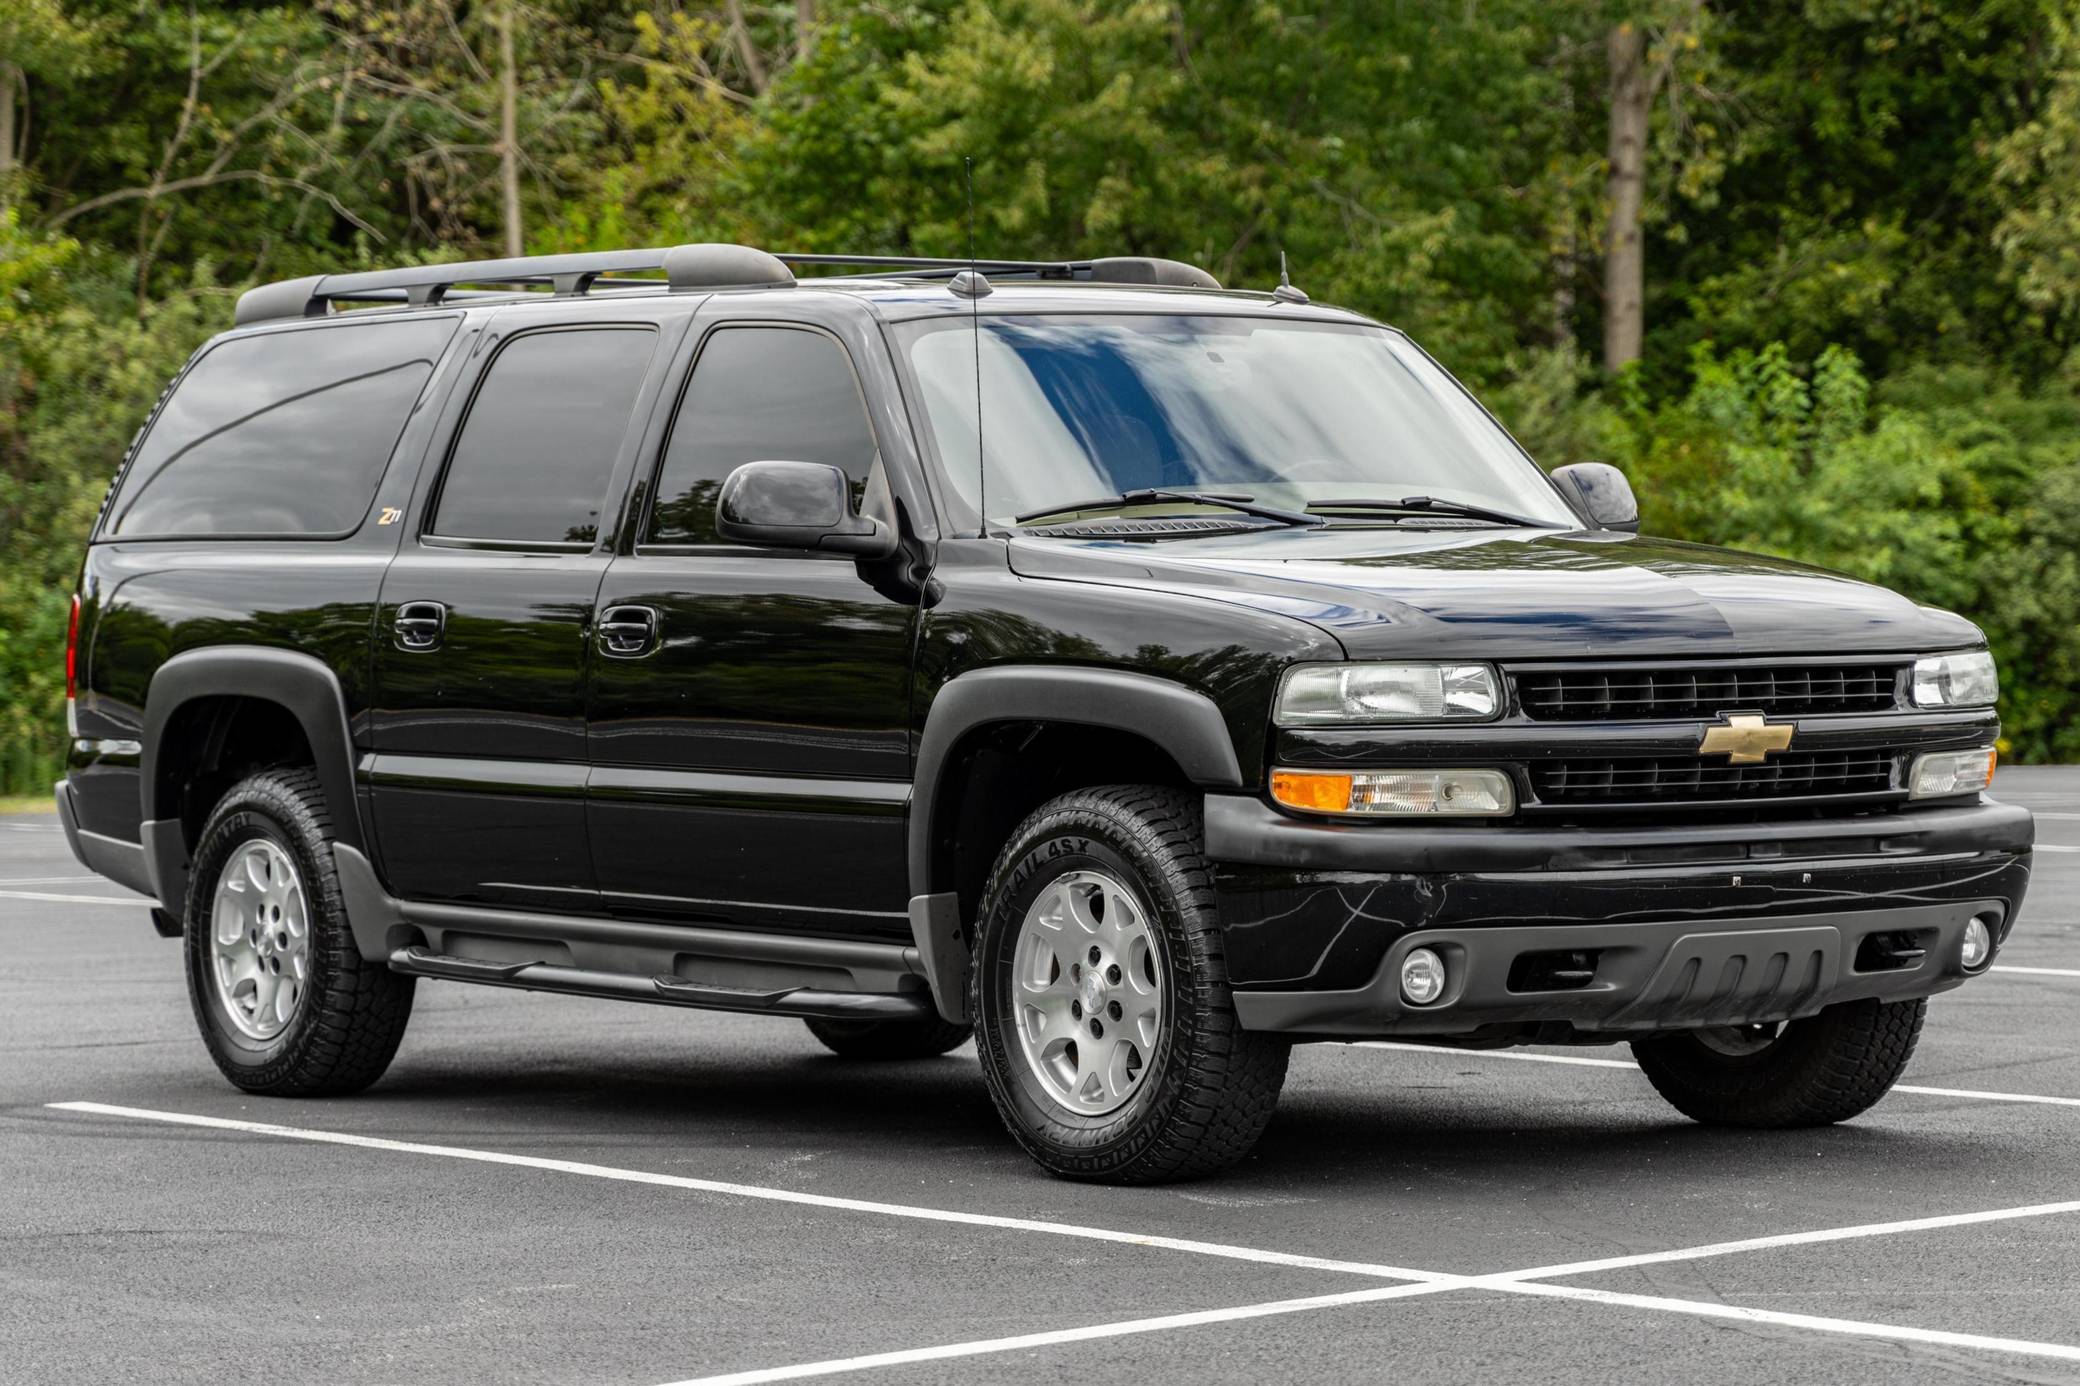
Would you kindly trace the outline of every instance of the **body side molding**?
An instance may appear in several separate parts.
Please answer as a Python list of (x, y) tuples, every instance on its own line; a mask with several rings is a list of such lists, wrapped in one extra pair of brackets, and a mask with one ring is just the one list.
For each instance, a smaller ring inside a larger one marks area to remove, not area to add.
[(161, 783), (159, 756), (165, 727), (181, 707), (201, 697), (238, 696), (274, 702), (286, 708), (302, 727), (332, 814), (335, 838), (357, 849), (365, 842), (354, 789), (354, 764), (343, 691), (333, 671), (317, 658), (292, 651), (258, 646), (219, 646), (193, 649), (167, 660), (153, 676), (147, 697), (139, 772), (144, 821), (180, 817), (178, 797)]
[(962, 674), (941, 687), (929, 708), (916, 760), (908, 832), (908, 867), (913, 897), (933, 894), (932, 826), (940, 805), (941, 781), (950, 752), (968, 732), (995, 722), (1052, 721), (1111, 727), (1140, 735), (1168, 752), (1192, 782), (1206, 788), (1241, 788), (1243, 781), (1230, 733), (1219, 709), (1208, 696), (1172, 680), (1120, 670), (1069, 666), (990, 667)]

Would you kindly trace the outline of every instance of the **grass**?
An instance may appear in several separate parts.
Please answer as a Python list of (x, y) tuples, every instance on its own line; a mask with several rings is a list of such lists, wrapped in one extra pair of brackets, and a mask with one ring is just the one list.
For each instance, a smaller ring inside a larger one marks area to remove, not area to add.
[(40, 812), (46, 812), (52, 809), (51, 797), (45, 793), (41, 795), (22, 795), (10, 796), (0, 795), (0, 815)]

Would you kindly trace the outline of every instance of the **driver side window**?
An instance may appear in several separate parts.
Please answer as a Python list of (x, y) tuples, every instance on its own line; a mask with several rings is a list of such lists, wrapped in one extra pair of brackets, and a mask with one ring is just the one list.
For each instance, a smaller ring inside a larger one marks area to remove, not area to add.
[(842, 469), (853, 484), (855, 505), (876, 459), (877, 447), (849, 356), (836, 339), (807, 327), (761, 326), (721, 327), (707, 336), (676, 413), (658, 474), (655, 499), (643, 537), (644, 544), (715, 545), (714, 510), (722, 482), (735, 467), (751, 461), (780, 460), (829, 463)]

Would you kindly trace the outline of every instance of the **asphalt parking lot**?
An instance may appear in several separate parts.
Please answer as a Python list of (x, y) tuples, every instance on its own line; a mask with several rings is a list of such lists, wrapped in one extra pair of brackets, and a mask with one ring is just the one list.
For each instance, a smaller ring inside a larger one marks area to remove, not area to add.
[(1691, 1126), (1660, 1102), (1620, 1049), (1467, 1054), (1372, 1045), (1300, 1048), (1279, 1117), (1252, 1160), (1220, 1180), (1147, 1191), (1084, 1187), (1041, 1176), (1000, 1132), (967, 1049), (926, 1063), (864, 1064), (829, 1057), (797, 1023), (422, 983), (411, 1031), (389, 1076), (360, 1097), (308, 1102), (247, 1099), (220, 1079), (193, 1033), (176, 944), (155, 937), (136, 898), (78, 868), (50, 816), (0, 817), (0, 1379), (9, 1382), (755, 1382), (817, 1377), (869, 1382), (1769, 1382), (2080, 1381), (2080, 769), (2005, 770), (1996, 792), (2039, 811), (2040, 855), (2031, 899), (1995, 973), (1937, 1001), (1906, 1085), (1855, 1123), (1811, 1133), (1738, 1133)]

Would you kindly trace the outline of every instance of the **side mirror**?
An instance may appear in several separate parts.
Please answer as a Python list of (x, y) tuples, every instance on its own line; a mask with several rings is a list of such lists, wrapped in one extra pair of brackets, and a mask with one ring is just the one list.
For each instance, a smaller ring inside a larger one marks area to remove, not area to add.
[(1550, 477), (1590, 520), (1600, 529), (1638, 533), (1639, 513), (1636, 499), (1625, 475), (1615, 467), (1601, 463), (1579, 463), (1557, 468)]
[(849, 480), (841, 469), (830, 464), (775, 460), (749, 462), (736, 467), (724, 481), (717, 502), (715, 528), (723, 540), (755, 546), (810, 549), (851, 554), (864, 559), (885, 558), (898, 549), (894, 529), (874, 518), (853, 513)]

